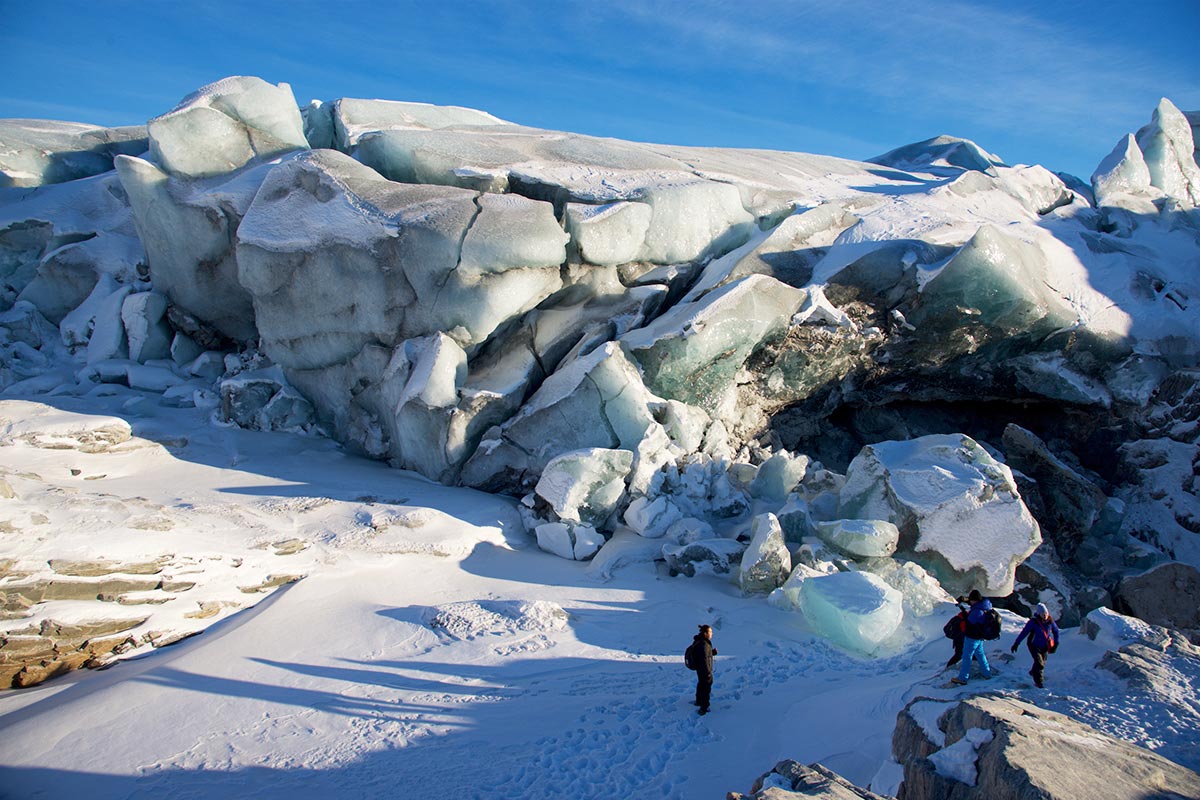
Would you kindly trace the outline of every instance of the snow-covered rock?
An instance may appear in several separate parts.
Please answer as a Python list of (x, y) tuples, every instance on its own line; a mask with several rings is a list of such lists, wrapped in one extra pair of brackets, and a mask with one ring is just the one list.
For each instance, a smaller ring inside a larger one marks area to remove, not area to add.
[(726, 800), (795, 800), (799, 798), (822, 798), (826, 800), (884, 800), (884, 796), (861, 788), (851, 783), (841, 776), (818, 763), (806, 766), (791, 760), (785, 760), (776, 764), (772, 770), (756, 779), (749, 794), (727, 792)]
[(1001, 596), (1012, 592), (1015, 568), (1041, 544), (1040, 528), (1022, 501), (1010, 471), (967, 435), (930, 435), (906, 442), (885, 442), (865, 447), (850, 465), (838, 512), (846, 519), (883, 519), (893, 523), (901, 530), (899, 548), (925, 560), (947, 589), (957, 594), (975, 587), (986, 595)]
[[(893, 741), (895, 759), (904, 766), (904, 778), (898, 796), (901, 800), (934, 797), (962, 800), (1005, 796), (1018, 797), (1073, 798), (1077, 797), (1144, 798), (1148, 783), (1166, 795), (1189, 796), (1200, 793), (1200, 775), (1141, 747), (1105, 734), (1080, 721), (1015, 698), (982, 696), (965, 700), (937, 715), (936, 728), (945, 737), (932, 753), (923, 737), (896, 737)], [(931, 705), (923, 698), (909, 705)], [(908, 728), (920, 731), (919, 724)]]
[(1153, 625), (1138, 618), (1120, 614), (1108, 608), (1101, 607), (1093, 610), (1084, 617), (1080, 629), (1090, 640), (1099, 641), (1113, 649), (1118, 649), (1126, 644), (1139, 643), (1162, 648), (1171, 638), (1169, 631), (1161, 626)]
[(661, 554), (671, 572), (691, 577), (701, 574), (712, 575), (728, 575), (738, 567), (741, 558), (746, 549), (746, 545), (733, 539), (716, 538), (699, 540), (684, 544), (665, 544), (661, 546)]

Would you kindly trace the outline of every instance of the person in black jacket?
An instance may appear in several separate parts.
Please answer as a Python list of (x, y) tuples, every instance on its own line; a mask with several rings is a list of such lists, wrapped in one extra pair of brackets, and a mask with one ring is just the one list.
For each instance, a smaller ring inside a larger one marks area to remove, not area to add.
[(698, 712), (701, 716), (709, 712), (711, 688), (713, 681), (713, 658), (718, 652), (712, 644), (712, 629), (709, 625), (701, 624), (692, 644), (688, 649), (689, 653), (688, 662), (695, 666), (697, 681), (696, 692), (694, 704), (699, 707)]

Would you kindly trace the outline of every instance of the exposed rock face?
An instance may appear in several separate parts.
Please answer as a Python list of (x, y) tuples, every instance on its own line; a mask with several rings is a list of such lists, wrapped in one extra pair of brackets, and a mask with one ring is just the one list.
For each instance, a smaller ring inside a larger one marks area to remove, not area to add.
[(1107, 652), (1096, 666), (1115, 675), (1126, 684), (1127, 692), (1139, 698), (1141, 707), (1158, 707), (1153, 735), (1167, 741), (1179, 742), (1178, 751), (1181, 759), (1195, 741), (1191, 733), (1200, 728), (1200, 710), (1195, 699), (1200, 695), (1200, 649), (1178, 633), (1145, 625), (1149, 630), (1136, 631), (1137, 640), (1120, 646), (1117, 650)]
[[(1152, 752), (1104, 734), (1080, 722), (1015, 699), (981, 695), (959, 703), (940, 713), (913, 712), (928, 700), (917, 700), (899, 715), (917, 718), (899, 722), (893, 745), (895, 759), (904, 766), (904, 778), (898, 796), (901, 800), (936, 797), (957, 800), (972, 798), (1061, 798), (1102, 797), (1106, 798), (1185, 797), (1200, 796), (1200, 775)], [(954, 748), (974, 750), (973, 758), (938, 757)], [(932, 736), (927, 733), (930, 721), (937, 727)], [(974, 762), (968, 770), (958, 766)]]
[(1124, 579), (1118, 586), (1114, 601), (1117, 610), (1156, 625), (1195, 632), (1200, 629), (1200, 604), (1196, 603), (1200, 595), (1200, 571), (1188, 564), (1174, 562), (1160, 565), (1141, 574)]
[(1071, 559), (1083, 538), (1091, 532), (1107, 502), (1106, 496), (1100, 488), (1052, 454), (1040, 438), (1019, 426), (1010, 424), (1005, 430), (1003, 440), (1008, 465), (1023, 472), (1037, 481), (1037, 486), (1045, 515), (1045, 530), (1049, 531), (1060, 556), (1065, 559)]
[(780, 762), (769, 772), (756, 779), (750, 793), (729, 792), (726, 796), (727, 800), (790, 800), (794, 798), (825, 798), (829, 800), (884, 800), (882, 796), (856, 786), (832, 771), (817, 763), (806, 766), (791, 760), (785, 760)]

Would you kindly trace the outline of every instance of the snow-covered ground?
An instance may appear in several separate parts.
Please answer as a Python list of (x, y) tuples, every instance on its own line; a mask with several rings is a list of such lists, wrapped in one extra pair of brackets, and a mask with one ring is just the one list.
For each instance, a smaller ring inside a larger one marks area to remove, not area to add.
[[(1107, 647), (1071, 629), (1048, 666), (1046, 691), (1031, 688), (1024, 649), (1011, 661), (1007, 649), (1023, 620), (1006, 613), (1005, 636), (988, 647), (999, 676), (950, 689), (940, 668), (951, 650), (939, 627), (951, 608), (928, 617), (923, 641), (901, 654), (874, 661), (851, 656), (805, 630), (801, 616), (742, 593), (725, 579), (672, 577), (649, 562), (621, 568), (606, 582), (590, 577), (588, 566), (540, 552), (507, 499), (444, 486), (350, 455), (320, 437), (246, 431), (212, 423), (209, 410), (164, 408), (156, 395), (114, 386), (100, 396), (0, 403), (0, 469), (14, 496), (0, 500), (0, 557), (37, 577), (50, 559), (163, 562), (163, 576), (195, 585), (150, 605), (78, 600), (41, 603), (32, 619), (68, 623), (133, 612), (150, 618), (133, 632), (208, 626), (203, 634), (157, 650), (146, 644), (104, 671), (82, 670), (37, 687), (0, 693), (0, 796), (121, 798), (334, 797), (722, 797), (728, 790), (743, 790), (780, 759), (819, 761), (860, 785), (893, 794), (901, 772), (888, 758), (896, 713), (914, 697), (948, 698), (984, 690), (1006, 692), (1071, 715), (1195, 769), (1200, 766), (1198, 675), (1179, 673), (1174, 698), (1141, 694), (1095, 665)], [(713, 713), (700, 718), (690, 703), (694, 682), (681, 657), (699, 623), (713, 624), (717, 649)], [(133, 437), (123, 443), (79, 449), (80, 430), (113, 429), (113, 418), (128, 422)], [(268, 595), (241, 591), (279, 575), (307, 576)], [(202, 619), (186, 616), (206, 603), (217, 612)], [(31, 625), (26, 619), (0, 623), (6, 632)]]

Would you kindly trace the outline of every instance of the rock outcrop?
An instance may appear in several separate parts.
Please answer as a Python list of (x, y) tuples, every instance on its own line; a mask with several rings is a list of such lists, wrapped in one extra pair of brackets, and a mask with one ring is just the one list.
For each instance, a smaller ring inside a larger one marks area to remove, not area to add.
[(1154, 567), (1140, 574), (1126, 578), (1120, 582), (1113, 602), (1117, 610), (1156, 625), (1194, 632), (1200, 631), (1200, 604), (1196, 603), (1200, 595), (1200, 572), (1193, 566), (1177, 562), (1171, 562)]
[(1200, 774), (1137, 746), (1102, 733), (1081, 722), (1016, 699), (994, 696), (978, 696), (953, 705), (918, 699), (901, 712), (893, 742), (893, 755), (905, 769), (898, 800), (992, 798), (1034, 799), (1100, 797), (1116, 800), (1155, 797), (1200, 797)]
[(791, 760), (780, 761), (771, 771), (757, 778), (749, 794), (734, 792), (727, 793), (726, 800), (792, 800), (796, 798), (823, 798), (827, 800), (884, 800), (882, 796), (856, 786), (832, 771), (817, 763), (806, 766)]

